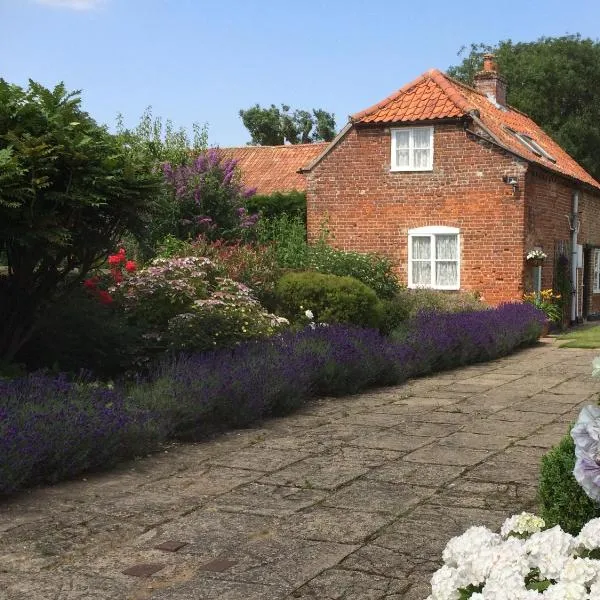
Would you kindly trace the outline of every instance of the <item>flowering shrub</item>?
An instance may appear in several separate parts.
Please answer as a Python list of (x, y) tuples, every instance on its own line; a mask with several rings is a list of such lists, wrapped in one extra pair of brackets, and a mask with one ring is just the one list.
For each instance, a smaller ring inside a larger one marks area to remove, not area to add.
[(254, 194), (255, 190), (243, 187), (236, 169), (237, 160), (224, 158), (218, 149), (213, 148), (199, 154), (190, 164), (174, 165), (168, 162), (163, 163), (163, 172), (165, 181), (175, 200), (179, 218), (177, 236), (182, 239), (192, 238), (202, 233), (212, 239), (223, 238), (231, 239), (242, 237), (257, 224), (258, 216), (249, 214), (244, 205), (246, 199)]
[(543, 598), (549, 600), (594, 600), (600, 597), (600, 519), (594, 519), (587, 523), (576, 538), (565, 532), (558, 526), (546, 529), (544, 520), (529, 513), (522, 513), (509, 518), (503, 525), (499, 535), (484, 527), (471, 527), (464, 534), (450, 540), (443, 552), (444, 565), (433, 575), (431, 582), (432, 593), (427, 600), (534, 600)]
[[(600, 409), (596, 404), (583, 407), (576, 423), (572, 428), (570, 434), (564, 438), (559, 445), (549, 451), (542, 459), (539, 494), (543, 517), (551, 524), (558, 524), (569, 533), (577, 533), (588, 519), (600, 516)], [(600, 357), (596, 357), (592, 364), (592, 376), (600, 377)]]
[(62, 375), (57, 376), (35, 373), (21, 378), (0, 381), (0, 493), (9, 493), (26, 486), (63, 479), (91, 469), (104, 468), (124, 459), (145, 453), (157, 446), (163, 435), (156, 421), (146, 409), (133, 407), (127, 403), (122, 390), (86, 381), (70, 382)]
[(542, 290), (538, 293), (532, 293), (524, 295), (524, 301), (533, 305), (544, 313), (548, 319), (556, 323), (560, 323), (562, 321), (563, 311), (563, 305), (561, 295), (556, 293), (551, 289), (545, 289), (547, 290)]
[(189, 256), (184, 258), (156, 259), (149, 266), (115, 286), (115, 294), (120, 300), (126, 312), (136, 323), (148, 325), (146, 339), (155, 341), (157, 350), (168, 347), (173, 350), (203, 350), (244, 340), (273, 334), (288, 322), (265, 311), (246, 285), (219, 276), (219, 268), (213, 261), (204, 257)]
[(168, 323), (168, 337), (171, 349), (177, 351), (199, 351), (211, 349), (215, 346), (231, 345), (236, 342), (270, 336), (289, 323), (285, 318), (278, 317), (265, 311), (258, 301), (251, 296), (249, 288), (242, 284), (228, 279), (216, 278), (218, 289), (208, 299), (195, 300), (190, 311), (174, 316)]
[[(165, 437), (195, 437), (211, 429), (244, 425), (269, 415), (284, 414), (318, 396), (354, 393), (372, 386), (397, 384), (408, 378), (429, 372), (434, 364), (444, 368), (499, 356), (535, 339), (535, 328), (539, 334), (538, 312), (531, 306), (515, 304), (476, 313), (472, 322), (459, 315), (430, 315), (422, 338), (417, 334), (423, 325), (420, 321), (411, 322), (414, 329), (402, 342), (394, 341), (375, 330), (340, 325), (308, 327), (298, 332), (287, 331), (267, 339), (246, 342), (232, 348), (197, 354), (165, 358), (147, 381), (139, 381), (128, 390), (68, 382), (63, 378), (37, 374), (18, 380), (0, 381), (0, 493), (6, 493), (39, 480), (58, 479), (156, 448)], [(476, 322), (484, 323), (471, 335), (460, 328)]]
[[(110, 255), (107, 260), (110, 270), (110, 275), (112, 280), (112, 284), (120, 284), (123, 280), (123, 270), (131, 274), (137, 270), (137, 265), (135, 261), (127, 259), (125, 248), (120, 248), (116, 254)], [(85, 289), (96, 296), (100, 302), (105, 305), (109, 305), (113, 303), (113, 297), (106, 289), (102, 289), (102, 278), (98, 276), (94, 276), (85, 280), (83, 284)]]

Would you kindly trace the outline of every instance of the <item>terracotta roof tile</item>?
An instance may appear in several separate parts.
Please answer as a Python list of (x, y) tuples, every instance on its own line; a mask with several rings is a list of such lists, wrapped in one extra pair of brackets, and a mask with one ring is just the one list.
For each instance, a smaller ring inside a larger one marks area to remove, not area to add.
[[(405, 122), (477, 116), (481, 123), (495, 139), (497, 143), (528, 161), (581, 181), (600, 189), (600, 183), (589, 174), (529, 117), (509, 106), (499, 108), (480, 92), (448, 77), (436, 69), (431, 69), (384, 100), (352, 116), (351, 121), (356, 124), (386, 124)], [(554, 158), (555, 162), (536, 154), (523, 144), (507, 128), (527, 134), (550, 155)]]
[(227, 148), (221, 148), (220, 151), (225, 157), (237, 160), (244, 185), (256, 189), (258, 194), (266, 194), (296, 190), (306, 191), (306, 177), (296, 171), (313, 160), (328, 146), (327, 142), (322, 143), (274, 146), (251, 146)]

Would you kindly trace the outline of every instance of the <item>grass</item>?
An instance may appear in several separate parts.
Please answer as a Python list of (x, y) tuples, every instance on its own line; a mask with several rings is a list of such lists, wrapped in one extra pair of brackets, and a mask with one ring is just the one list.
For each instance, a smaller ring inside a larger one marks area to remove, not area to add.
[(587, 326), (575, 329), (558, 336), (558, 340), (561, 341), (566, 340), (566, 343), (561, 343), (561, 347), (570, 348), (600, 348), (600, 325), (595, 325), (593, 326)]

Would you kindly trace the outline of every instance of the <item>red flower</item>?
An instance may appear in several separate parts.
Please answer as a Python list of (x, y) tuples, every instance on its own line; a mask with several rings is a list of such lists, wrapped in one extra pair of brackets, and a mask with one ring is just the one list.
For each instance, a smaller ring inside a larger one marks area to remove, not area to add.
[(103, 290), (98, 291), (98, 296), (99, 300), (102, 304), (109, 305), (113, 302), (113, 298), (111, 297), (109, 293)]
[(123, 248), (120, 248), (118, 254), (122, 256), (125, 256), (126, 252), (127, 251)]
[(97, 286), (98, 282), (98, 278), (96, 277), (91, 277), (93, 278), (86, 279), (83, 284), (85, 288), (91, 290), (95, 290)]
[(119, 268), (115, 268), (111, 270), (111, 274), (115, 283), (119, 283), (123, 280), (123, 276)]
[(126, 270), (131, 273), (132, 272), (136, 271), (137, 267), (137, 265), (135, 262), (135, 261), (130, 260), (126, 262), (125, 267)]
[(113, 255), (109, 255), (108, 260), (109, 265), (117, 265), (121, 263), (122, 259), (121, 255), (117, 254)]

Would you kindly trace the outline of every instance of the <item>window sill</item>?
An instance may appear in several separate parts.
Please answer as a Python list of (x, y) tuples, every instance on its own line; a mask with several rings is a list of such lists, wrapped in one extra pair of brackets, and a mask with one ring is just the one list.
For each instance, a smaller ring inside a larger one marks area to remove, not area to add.
[(433, 167), (424, 168), (418, 169), (420, 168), (392, 168), (394, 167), (390, 168), (390, 172), (431, 172), (433, 171)]
[(446, 287), (438, 286), (431, 286), (421, 285), (409, 284), (407, 287), (410, 289), (422, 289), (442, 291), (460, 291), (460, 285), (452, 286), (444, 286)]

